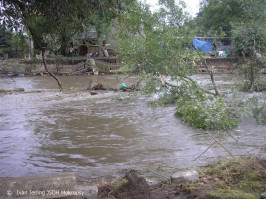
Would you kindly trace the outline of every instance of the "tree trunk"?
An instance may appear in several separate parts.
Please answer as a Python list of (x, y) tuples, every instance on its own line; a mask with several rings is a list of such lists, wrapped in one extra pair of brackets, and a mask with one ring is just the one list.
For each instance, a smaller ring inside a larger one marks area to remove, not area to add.
[(57, 81), (59, 88), (60, 91), (64, 90), (63, 89), (61, 81), (60, 81), (56, 75), (49, 71), (49, 70), (47, 66), (45, 55), (45, 48), (42, 49), (42, 54), (43, 62), (45, 69), (48, 73), (50, 75)]
[(213, 86), (215, 91), (215, 95), (218, 96), (219, 94), (219, 92), (216, 84), (214, 78), (212, 69), (210, 70), (206, 62), (206, 61), (198, 51), (196, 47), (195, 47), (193, 43), (192, 42), (192, 47), (195, 49), (201, 60), (204, 60), (204, 65), (206, 69), (210, 76), (211, 80)]
[(249, 79), (250, 83), (250, 88), (252, 88), (254, 83), (254, 78), (255, 80), (254, 75), (254, 63), (251, 63), (250, 70), (250, 75)]
[(250, 75), (249, 79), (250, 83), (250, 88), (252, 88), (254, 83), (255, 77), (254, 69), (256, 67), (254, 66), (256, 62), (256, 43), (254, 39), (254, 43), (252, 55), (252, 60), (250, 68)]
[(210, 76), (213, 87), (215, 91), (215, 95), (218, 96), (219, 94), (219, 92), (216, 84), (214, 78), (213, 71), (211, 68), (210, 70), (207, 64), (205, 59), (204, 64), (204, 65), (206, 69)]
[(219, 93), (219, 92), (216, 84), (214, 78), (212, 68), (209, 72), (211, 79), (213, 87), (214, 87), (215, 93), (218, 97)]

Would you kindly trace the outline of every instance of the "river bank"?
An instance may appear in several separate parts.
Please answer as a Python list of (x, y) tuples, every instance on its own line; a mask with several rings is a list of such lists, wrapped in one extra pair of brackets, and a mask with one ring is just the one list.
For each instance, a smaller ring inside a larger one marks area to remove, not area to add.
[(197, 168), (198, 174), (197, 176), (189, 170), (186, 175), (176, 177), (173, 175), (169, 178), (164, 180), (160, 179), (149, 181), (152, 180), (137, 175), (137, 172), (131, 170), (122, 178), (112, 182), (98, 183), (99, 189), (98, 198), (119, 198), (128, 199), (135, 198), (170, 199), (207, 199), (211, 198), (232, 199), (241, 199), (266, 198), (266, 160), (253, 157), (246, 158), (239, 158), (234, 160), (220, 161), (217, 163), (209, 165), (205, 167)]
[(99, 198), (102, 199), (106, 198), (127, 199), (203, 199), (213, 198), (230, 199), (243, 199), (266, 198), (266, 159), (251, 156), (246, 158), (242, 156), (235, 159), (222, 158), (219, 162), (200, 167), (178, 169), (173, 166), (171, 168), (171, 174), (169, 177), (165, 175), (170, 172), (168, 167), (157, 165), (155, 170), (147, 169), (150, 173), (149, 177), (144, 171), (138, 171), (131, 169), (121, 172), (121, 175), (114, 178), (107, 177), (91, 182), (78, 182), (74, 173), (70, 172), (14, 178), (0, 178), (0, 198), (33, 198), (44, 199), (49, 198), (82, 199), (86, 198), (93, 199)]
[[(118, 62), (116, 57), (92, 57), (94, 58), (86, 57), (59, 57), (57, 58), (48, 58), (46, 62), (49, 70), (58, 76), (83, 75), (91, 75), (100, 73), (102, 74), (106, 74), (121, 73), (120, 66)], [(3, 61), (0, 72), (0, 77), (19, 77), (44, 76), (49, 75), (45, 68), (41, 59), (25, 59), (11, 58)], [(93, 67), (91, 61), (91, 60), (93, 60)]]
[[(90, 75), (94, 74), (93, 69), (89, 60), (92, 59), (94, 60), (99, 72), (100, 73), (104, 74), (121, 73), (120, 66), (117, 57), (79, 57), (63, 57), (55, 58), (47, 58), (47, 65), (50, 71), (59, 76), (82, 75)], [(0, 70), (0, 77), (6, 75), (10, 77), (25, 76), (29, 77), (32, 76), (44, 76), (48, 74), (45, 70), (41, 59), (20, 59), (12, 58), (7, 60), (3, 60), (2, 66), (3, 70), (3, 75)], [(214, 70), (214, 73), (233, 73), (234, 70), (237, 69), (236, 65), (239, 64), (241, 59), (237, 57), (231, 57), (227, 58), (219, 57), (213, 58), (206, 58), (206, 64)], [(205, 66), (201, 63), (197, 63), (195, 67), (200, 72), (207, 73)], [(261, 72), (265, 74), (266, 73), (265, 68), (261, 68)]]

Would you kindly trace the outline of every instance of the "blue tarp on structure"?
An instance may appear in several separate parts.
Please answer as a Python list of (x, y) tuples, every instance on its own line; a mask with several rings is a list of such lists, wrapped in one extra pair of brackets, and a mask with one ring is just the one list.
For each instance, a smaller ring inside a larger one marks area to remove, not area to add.
[(197, 39), (193, 39), (193, 44), (199, 51), (204, 52), (212, 51), (212, 41), (208, 40), (206, 41)]

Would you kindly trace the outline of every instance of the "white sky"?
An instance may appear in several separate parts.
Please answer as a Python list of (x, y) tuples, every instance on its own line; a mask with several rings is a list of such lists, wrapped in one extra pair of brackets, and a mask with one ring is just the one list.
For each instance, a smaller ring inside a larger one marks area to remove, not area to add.
[[(192, 17), (195, 17), (196, 15), (199, 11), (199, 6), (200, 0), (183, 0), (186, 4), (187, 6), (186, 11), (190, 13)], [(158, 0), (142, 0), (140, 1), (145, 2), (150, 5), (151, 5), (151, 9), (156, 9), (156, 4), (158, 4)]]

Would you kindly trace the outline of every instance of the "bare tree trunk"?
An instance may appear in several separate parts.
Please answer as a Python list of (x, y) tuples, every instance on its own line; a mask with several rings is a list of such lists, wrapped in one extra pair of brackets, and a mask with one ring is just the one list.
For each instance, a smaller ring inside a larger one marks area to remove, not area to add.
[(250, 88), (252, 88), (254, 83), (254, 78), (255, 80), (254, 75), (254, 64), (252, 63), (250, 67), (250, 75), (249, 79), (250, 83)]
[(250, 88), (252, 88), (254, 83), (255, 79), (254, 67), (256, 59), (256, 43), (254, 39), (254, 43), (252, 55), (252, 60), (250, 68), (250, 74), (249, 78), (250, 84)]
[(45, 69), (48, 73), (50, 75), (57, 81), (59, 88), (60, 91), (64, 90), (63, 89), (61, 81), (60, 81), (56, 75), (49, 71), (49, 70), (47, 66), (45, 55), (45, 48), (42, 49), (42, 54), (43, 62)]
[(211, 68), (211, 71), (207, 65), (206, 60), (207, 59), (204, 59), (200, 53), (199, 53), (197, 49), (192, 42), (192, 47), (195, 49), (201, 60), (204, 60), (204, 65), (206, 69), (210, 76), (211, 80), (213, 86), (215, 91), (215, 95), (218, 96), (219, 94), (219, 92), (217, 86), (215, 82), (213, 72)]
[(32, 47), (33, 43), (31, 36), (30, 35), (28, 36), (29, 42), (29, 59), (33, 57), (33, 45)]
[(64, 90), (63, 89), (61, 81), (60, 81), (56, 75), (49, 71), (48, 67), (47, 66), (45, 55), (45, 49), (47, 49), (43, 46), (47, 46), (40, 41), (42, 41), (40, 35), (39, 37), (37, 33), (36, 35), (36, 32), (29, 22), (29, 15), (26, 14), (23, 10), (25, 10), (25, 7), (21, 4), (19, 4), (19, 6), (22, 11), (22, 13), (25, 22), (27, 27), (28, 28), (33, 40), (37, 45), (38, 48), (41, 49), (42, 54), (43, 62), (45, 69), (48, 73), (50, 75), (57, 81), (59, 88), (60, 91)]
[(204, 63), (206, 69), (208, 72), (210, 76), (213, 87), (214, 87), (215, 93), (218, 97), (219, 93), (219, 92), (216, 84), (214, 79), (213, 70), (211, 69), (209, 69), (208, 65), (207, 67), (206, 59)]
[(219, 93), (219, 92), (216, 84), (214, 78), (212, 69), (210, 73), (212, 83), (215, 91), (215, 93), (218, 97)]

